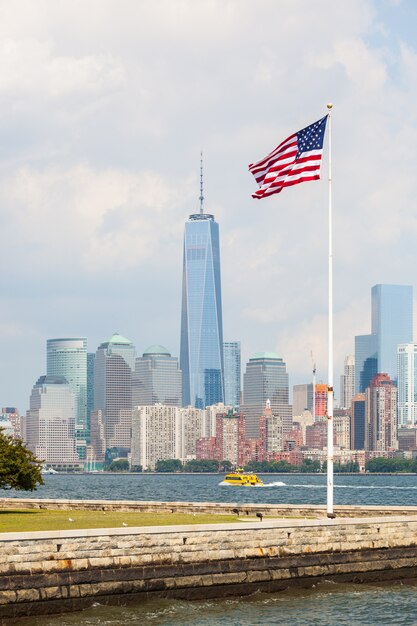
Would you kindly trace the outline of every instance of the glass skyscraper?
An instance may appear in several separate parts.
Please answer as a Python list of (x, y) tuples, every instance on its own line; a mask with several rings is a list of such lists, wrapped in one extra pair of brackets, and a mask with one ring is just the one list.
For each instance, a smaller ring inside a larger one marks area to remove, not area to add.
[(241, 384), (241, 347), (240, 342), (224, 342), (223, 346), (224, 360), (224, 404), (236, 407), (240, 406)]
[(182, 402), (185, 407), (189, 405), (200, 408), (224, 401), (223, 337), (220, 264), (219, 227), (213, 215), (203, 213), (201, 205), (200, 213), (191, 215), (185, 225), (183, 261), (182, 310), (181, 325), (180, 362), (183, 378)]
[(375, 335), (371, 334), (367, 335), (355, 336), (355, 393), (364, 393), (367, 387), (368, 388), (373, 377), (377, 372), (377, 339)]
[(74, 394), (75, 400), (75, 428), (77, 443), (77, 450), (80, 458), (85, 458), (85, 447), (89, 437), (88, 429), (87, 408), (87, 339), (82, 337), (74, 338), (56, 338), (47, 340), (47, 376), (63, 376), (69, 384)]
[(393, 381), (397, 379), (397, 348), (399, 344), (412, 342), (413, 338), (413, 292), (411, 286), (397, 285), (380, 285), (372, 287), (372, 333), (377, 335), (378, 372), (388, 374)]
[(413, 327), (413, 291), (411, 286), (405, 285), (387, 285), (379, 284), (372, 287), (371, 295), (372, 307), (372, 317), (371, 334), (355, 337), (355, 392), (364, 392), (369, 385), (373, 375), (377, 373), (386, 373), (394, 381), (397, 377), (397, 348), (399, 344), (412, 343)]

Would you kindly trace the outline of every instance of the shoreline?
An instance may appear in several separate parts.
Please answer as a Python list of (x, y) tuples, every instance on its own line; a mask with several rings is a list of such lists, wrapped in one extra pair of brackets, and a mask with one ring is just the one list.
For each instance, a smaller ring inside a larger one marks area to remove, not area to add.
[[(80, 472), (71, 472), (57, 471), (52, 473), (46, 472), (41, 475), (52, 476), (58, 475), (73, 476), (81, 476), (88, 475), (94, 476), (98, 475), (125, 476), (150, 476), (154, 475), (163, 476), (224, 476), (229, 472), (132, 472), (124, 471), (118, 472), (102, 471), (90, 472), (86, 471)], [(342, 476), (356, 476), (360, 477), (373, 476), (417, 476), (417, 472), (339, 472), (335, 471), (333, 475)], [(263, 476), (321, 476), (326, 477), (326, 472), (261, 472), (255, 472)]]

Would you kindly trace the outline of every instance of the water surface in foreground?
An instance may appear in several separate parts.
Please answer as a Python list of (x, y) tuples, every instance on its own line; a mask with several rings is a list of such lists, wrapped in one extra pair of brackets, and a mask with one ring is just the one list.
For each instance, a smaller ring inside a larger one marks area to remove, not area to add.
[(120, 607), (96, 605), (81, 612), (57, 616), (33, 618), (23, 621), (24, 626), (109, 626), (127, 625), (132, 626), (259, 626), (304, 626), (308, 625), (323, 626), (377, 626), (388, 625), (415, 626), (417, 622), (417, 587), (415, 583), (403, 585), (362, 585), (325, 583), (309, 590), (292, 590), (271, 594), (255, 594), (249, 597), (223, 600), (211, 600), (190, 602), (175, 600), (154, 600)]

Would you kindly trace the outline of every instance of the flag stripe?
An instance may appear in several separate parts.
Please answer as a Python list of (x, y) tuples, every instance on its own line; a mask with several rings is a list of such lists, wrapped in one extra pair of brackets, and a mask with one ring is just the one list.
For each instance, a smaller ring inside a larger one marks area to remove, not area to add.
[(280, 192), (283, 188), (307, 181), (319, 179), (323, 150), (324, 134), (328, 115), (320, 120), (290, 136), (282, 142), (269, 154), (263, 159), (249, 166), (249, 170), (254, 176), (260, 188), (251, 196), (258, 199)]
[(286, 153), (271, 161), (271, 163), (256, 172), (252, 172), (255, 177), (257, 181), (263, 178), (268, 171), (277, 163), (281, 165), (285, 165), (287, 163), (293, 163), (297, 154), (297, 149), (290, 152)]
[(295, 133), (289, 137), (280, 144), (270, 153), (265, 157), (257, 162), (249, 165), (249, 168), (252, 172), (252, 168), (256, 168), (256, 167), (264, 165), (267, 161), (278, 153), (282, 153), (289, 143), (296, 145), (297, 141), (297, 137)]

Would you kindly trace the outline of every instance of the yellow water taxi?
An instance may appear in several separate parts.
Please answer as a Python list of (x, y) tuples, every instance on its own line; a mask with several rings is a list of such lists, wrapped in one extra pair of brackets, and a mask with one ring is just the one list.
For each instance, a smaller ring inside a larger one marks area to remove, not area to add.
[(263, 486), (264, 484), (262, 480), (255, 474), (245, 473), (242, 468), (238, 468), (233, 472), (227, 474), (224, 479), (224, 483), (229, 485), (240, 486)]

